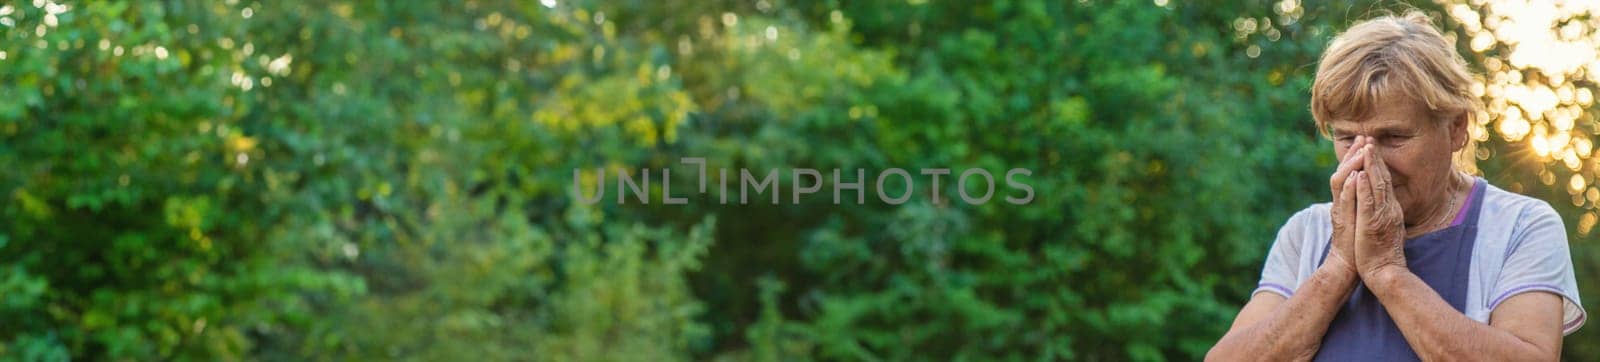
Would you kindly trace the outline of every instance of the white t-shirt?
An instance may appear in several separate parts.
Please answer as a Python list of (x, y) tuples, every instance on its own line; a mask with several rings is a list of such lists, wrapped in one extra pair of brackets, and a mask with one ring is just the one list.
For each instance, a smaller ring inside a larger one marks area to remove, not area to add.
[[(1465, 316), (1486, 324), (1494, 308), (1509, 297), (1525, 292), (1546, 291), (1563, 297), (1563, 335), (1572, 333), (1584, 324), (1586, 313), (1581, 306), (1564, 225), (1556, 211), (1544, 201), (1508, 192), (1488, 184), (1484, 192), (1470, 267)], [(1331, 237), (1332, 227), (1329, 211), (1332, 203), (1319, 203), (1294, 214), (1280, 230), (1266, 260), (1258, 287), (1253, 293), (1270, 292), (1288, 297), (1315, 271)]]

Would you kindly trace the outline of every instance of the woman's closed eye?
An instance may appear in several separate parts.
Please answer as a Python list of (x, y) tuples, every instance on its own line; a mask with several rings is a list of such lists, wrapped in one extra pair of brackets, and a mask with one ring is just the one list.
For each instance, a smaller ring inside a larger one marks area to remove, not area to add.
[(1413, 138), (1413, 136), (1407, 135), (1385, 135), (1377, 137), (1376, 142), (1385, 146), (1397, 146), (1403, 144)]

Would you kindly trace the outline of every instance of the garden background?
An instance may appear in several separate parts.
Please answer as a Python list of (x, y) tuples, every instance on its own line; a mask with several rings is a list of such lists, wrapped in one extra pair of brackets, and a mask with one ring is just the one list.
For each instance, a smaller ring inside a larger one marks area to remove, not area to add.
[[(1326, 178), (1335, 162), (1330, 143), (1315, 132), (1306, 106), (1317, 57), (1330, 38), (1355, 20), (1412, 7), (1433, 13), (1471, 63), (1487, 107), (1474, 128), (1476, 171), (1498, 186), (1549, 201), (1565, 218), (1586, 309), (1600, 310), (1600, 252), (1596, 236), (1595, 88), (1600, 87), (1600, 9), (1588, 4), (1299, 1), (883, 1), (559, 0), (372, 1), (14, 0), (0, 6), (0, 359), (269, 360), (872, 360), (953, 359), (1198, 360), (1221, 334), (1255, 285), (1267, 246), (1290, 213), (1328, 198)], [(596, 170), (671, 169), (675, 195), (697, 181), (681, 157), (705, 157), (710, 168), (755, 170), (923, 168), (1031, 169), (1032, 203), (930, 203), (924, 187), (911, 202), (833, 205), (825, 190), (799, 202), (720, 205), (713, 194), (690, 197), (687, 205), (661, 205), (659, 177), (650, 204), (576, 201), (573, 185), (593, 190)], [(1566, 338), (1563, 355), (1574, 360), (1600, 360), (1600, 328), (1592, 326)]]

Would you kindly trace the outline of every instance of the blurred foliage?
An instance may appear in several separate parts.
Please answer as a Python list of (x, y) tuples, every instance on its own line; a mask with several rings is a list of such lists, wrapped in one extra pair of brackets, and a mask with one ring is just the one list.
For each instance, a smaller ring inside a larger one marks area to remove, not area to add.
[[(1239, 1), (1228, 4), (1020, 0), (985, 2), (470, 1), (437, 3), (328, 0), (297, 2), (192, 1), (59, 3), (44, 1), (0, 4), (0, 215), (0, 357), (7, 359), (371, 359), (614, 360), (1197, 359), (1218, 338), (1250, 291), (1274, 231), (1290, 213), (1325, 198), (1325, 175), (1335, 158), (1310, 125), (1306, 93), (1319, 52), (1333, 32), (1376, 7), (1338, 2)], [(661, 178), (647, 187), (652, 203), (578, 202), (572, 187), (591, 190), (604, 174), (671, 169), (677, 196), (697, 179), (680, 157), (704, 157), (712, 170), (866, 169), (869, 176), (887, 168), (1031, 169), (1032, 204), (985, 203), (932, 203), (928, 186), (904, 206), (879, 203), (869, 182), (865, 204), (831, 204), (828, 173), (821, 192), (799, 202), (722, 205), (716, 188), (681, 205), (662, 205)], [(1573, 241), (1584, 291), (1600, 290), (1597, 256), (1584, 239)], [(1539, 176), (1493, 157), (1483, 167), (1497, 183), (1536, 185)], [(1567, 357), (1600, 359), (1600, 347), (1582, 342), (1594, 328), (1568, 338)], [(1528, 193), (1562, 201), (1561, 190), (1529, 189)]]

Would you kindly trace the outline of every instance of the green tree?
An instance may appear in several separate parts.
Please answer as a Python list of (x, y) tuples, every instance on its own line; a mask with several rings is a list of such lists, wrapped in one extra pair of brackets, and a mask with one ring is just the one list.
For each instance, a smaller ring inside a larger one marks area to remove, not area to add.
[[(392, 2), (357, 0), (257, 2), (180, 1), (0, 4), (0, 225), (0, 359), (359, 359), (618, 360), (1197, 359), (1215, 341), (1251, 290), (1273, 233), (1290, 213), (1326, 198), (1322, 183), (1335, 158), (1310, 125), (1306, 92), (1320, 50), (1335, 32), (1378, 7), (1341, 1), (1310, 4), (1255, 0), (1203, 5), (1131, 1), (859, 2), (589, 1)], [(864, 204), (832, 204), (832, 175), (824, 172), (820, 192), (792, 201), (794, 168), (864, 171)], [(723, 195), (737, 201), (738, 170), (778, 171), (782, 203), (721, 204)], [(1517, 184), (1543, 199), (1563, 199), (1512, 159), (1492, 158), (1483, 167), (1497, 184)], [(911, 203), (880, 203), (873, 178), (887, 168), (906, 168), (916, 177)], [(996, 175), (995, 197), (980, 206), (961, 201), (955, 178), (972, 168)], [(733, 188), (697, 194), (695, 170), (682, 157), (704, 157), (709, 168), (734, 170)], [(1030, 169), (1031, 204), (1008, 204), (1004, 174), (1013, 167)], [(647, 204), (617, 194), (616, 175), (651, 170)], [(1587, 291), (1595, 279), (1592, 248), (1574, 248)], [(691, 195), (687, 205), (664, 205), (663, 169), (671, 169), (672, 195)], [(948, 168), (936, 204), (924, 168)], [(608, 189), (601, 203), (579, 202), (575, 190)], [(1568, 357), (1590, 356), (1593, 346), (1568, 342)], [(1493, 151), (1521, 147), (1490, 142)]]

